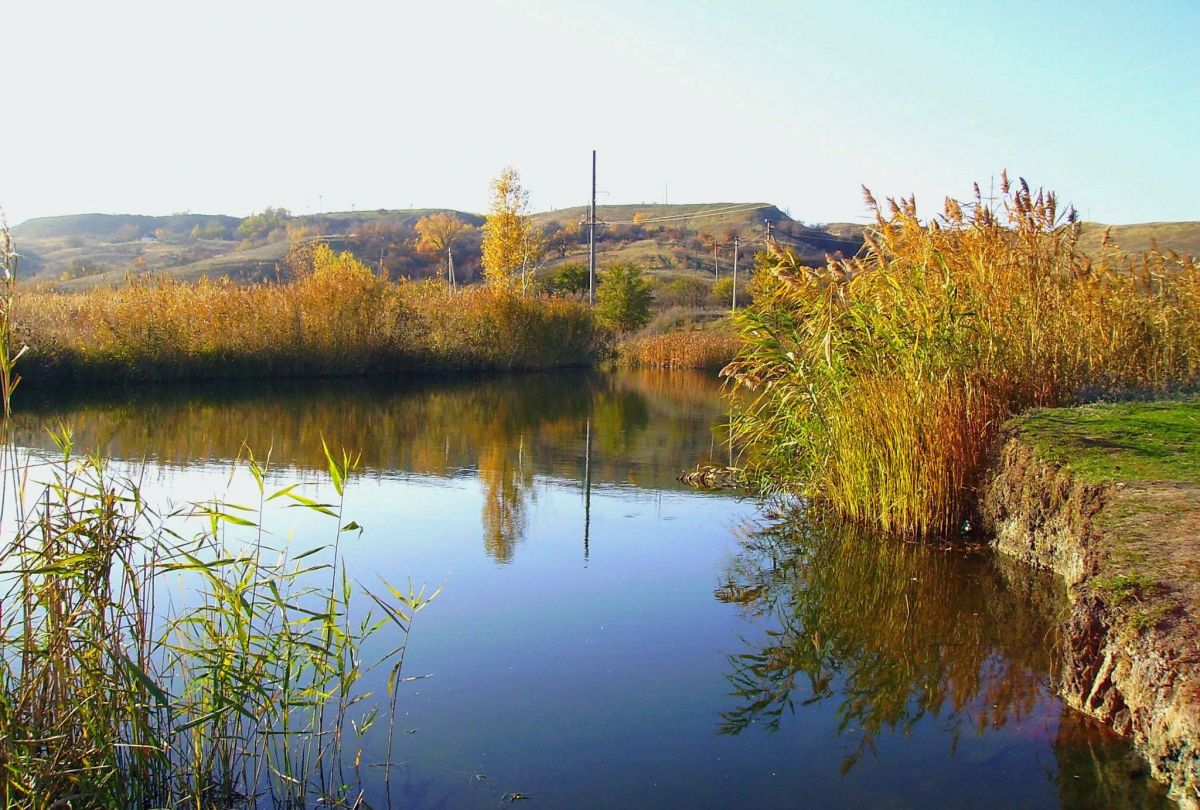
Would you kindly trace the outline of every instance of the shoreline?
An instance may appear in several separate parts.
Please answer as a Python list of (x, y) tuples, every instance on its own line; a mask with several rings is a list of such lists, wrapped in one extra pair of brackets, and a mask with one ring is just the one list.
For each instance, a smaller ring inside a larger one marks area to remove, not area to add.
[[(1168, 785), (1171, 797), (1186, 809), (1200, 808), (1200, 594), (1200, 482), (1153, 476), (1154, 470), (1131, 469), (1128, 462), (1098, 472), (1092, 447), (1107, 453), (1108, 462), (1129, 451), (1133, 440), (1111, 441), (1093, 424), (1083, 424), (1076, 449), (1068, 432), (1052, 451), (1039, 441), (1028, 417), (1014, 420), (1002, 435), (982, 493), (983, 525), (993, 550), (1059, 576), (1066, 582), (1071, 611), (1060, 630), (1062, 666), (1057, 689), (1067, 703), (1130, 739), (1154, 777)], [(1031, 417), (1088, 415), (1083, 409), (1059, 409)], [(1200, 401), (1179, 405), (1200, 414)]]

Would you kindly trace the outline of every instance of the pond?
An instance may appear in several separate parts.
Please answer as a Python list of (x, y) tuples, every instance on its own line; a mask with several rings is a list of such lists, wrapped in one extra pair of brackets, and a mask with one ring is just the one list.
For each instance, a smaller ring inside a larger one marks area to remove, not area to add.
[[(414, 623), (404, 674), (431, 676), (402, 685), (399, 697), (400, 738), (387, 791), (367, 774), (367, 799), (376, 807), (493, 807), (517, 793), (547, 807), (871, 806), (876, 807), (1168, 807), (1162, 790), (1143, 777), (1128, 747), (1054, 698), (1052, 648), (1066, 600), (1058, 583), (1000, 559), (888, 542), (822, 521), (798, 508), (768, 509), (728, 492), (698, 492), (676, 482), (678, 474), (699, 462), (727, 460), (718, 384), (692, 374), (557, 372), (503, 377), (433, 378), (391, 383), (331, 381), (92, 391), (87, 394), (21, 392), (17, 442), (40, 451), (52, 448), (44, 425), (69, 424), (78, 449), (97, 450), (140, 479), (148, 499), (180, 503), (228, 492), (234, 461), (246, 446), (272, 459), (272, 487), (326, 477), (322, 441), (362, 453), (359, 472), (347, 488), (345, 514), (365, 530), (344, 543), (348, 572), (357, 581), (424, 582), (443, 590)], [(300, 544), (323, 531), (318, 522), (292, 512), (271, 517)]]

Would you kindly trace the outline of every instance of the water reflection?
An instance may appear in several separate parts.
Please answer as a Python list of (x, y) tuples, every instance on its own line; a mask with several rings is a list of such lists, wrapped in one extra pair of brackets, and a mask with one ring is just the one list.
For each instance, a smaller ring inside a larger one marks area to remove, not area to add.
[(775, 729), (795, 710), (795, 702), (836, 701), (840, 731), (859, 736), (861, 745), (845, 766), (849, 768), (882, 730), (907, 732), (927, 714), (940, 717), (956, 736), (967, 728), (979, 732), (1029, 715), (1044, 692), (1052, 664), (1048, 639), (1063, 601), (1063, 593), (1054, 579), (1008, 568), (1002, 560), (945, 553), (922, 546), (880, 541), (866, 533), (818, 519), (796, 509), (747, 535), (716, 596), (753, 614), (773, 614), (779, 626), (748, 650), (730, 657), (736, 705), (722, 714), (721, 732), (735, 734), (758, 722)]
[(230, 463), (245, 446), (261, 457), (269, 448), (273, 463), (315, 473), (326, 469), (321, 440), (360, 452), (364, 474), (380, 477), (402, 475), (442, 478), (478, 477), (484, 495), (481, 518), (482, 546), (494, 561), (509, 564), (526, 532), (529, 508), (536, 499), (538, 478), (578, 483), (584, 502), (583, 544), (587, 555), (591, 487), (632, 485), (661, 490), (681, 489), (673, 477), (684, 465), (708, 458), (716, 445), (710, 428), (723, 418), (717, 382), (709, 377), (646, 371), (608, 375), (578, 371), (486, 378), (425, 378), (401, 381), (317, 381), (102, 389), (50, 397), (33, 392), (21, 400), (16, 422), (18, 444), (50, 449), (43, 425), (63, 423), (74, 428), (77, 447), (119, 459), (153, 462), (156, 469)]
[(719, 733), (737, 736), (755, 724), (776, 732), (805, 706), (836, 705), (836, 734), (856, 741), (841, 763), (842, 775), (851, 770), (884, 732), (911, 734), (922, 720), (935, 718), (952, 755), (965, 734), (984, 735), (1011, 725), (1038, 726), (1027, 721), (1037, 713), (1061, 712), (1051, 743), (1059, 767), (1045, 776), (1058, 782), (1063, 807), (1090, 807), (1102, 794), (1106, 808), (1168, 806), (1160, 786), (1145, 782), (1127, 745), (1084, 716), (1060, 706), (1050, 695), (1055, 671), (1054, 635), (1066, 612), (1066, 593), (1061, 581), (996, 556), (965, 554), (881, 539), (868, 532), (810, 511), (789, 509), (743, 531), (739, 551), (726, 570), (715, 597), (773, 628), (729, 658), (733, 705), (722, 712)]

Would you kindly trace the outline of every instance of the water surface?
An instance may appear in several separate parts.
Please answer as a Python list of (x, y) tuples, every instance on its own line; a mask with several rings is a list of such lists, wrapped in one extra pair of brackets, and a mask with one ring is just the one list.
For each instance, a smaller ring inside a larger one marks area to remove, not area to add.
[[(494, 807), (511, 791), (526, 793), (536, 807), (880, 806), (884, 807), (1155, 807), (1163, 792), (1140, 776), (1127, 748), (1053, 697), (1053, 640), (1065, 603), (1056, 582), (999, 560), (892, 543), (824, 523), (798, 509), (769, 513), (728, 493), (700, 493), (677, 484), (676, 475), (700, 461), (725, 461), (723, 414), (715, 381), (685, 374), (575, 372), (396, 383), (318, 382), (23, 394), (19, 442), (49, 450), (44, 424), (70, 424), (78, 448), (99, 450), (142, 479), (148, 497), (180, 503), (220, 495), (249, 498), (249, 477), (229, 474), (246, 447), (272, 459), (271, 486), (323, 479), (322, 440), (361, 452), (360, 473), (347, 492), (346, 514), (366, 529), (345, 551), (353, 578), (444, 584), (443, 593), (415, 622), (405, 672), (433, 676), (404, 686), (400, 699), (402, 735), (390, 797), (396, 807)], [(320, 542), (327, 530), (320, 521), (280, 510), (269, 522), (298, 543)], [(367, 785), (370, 800), (383, 807), (383, 788)]]

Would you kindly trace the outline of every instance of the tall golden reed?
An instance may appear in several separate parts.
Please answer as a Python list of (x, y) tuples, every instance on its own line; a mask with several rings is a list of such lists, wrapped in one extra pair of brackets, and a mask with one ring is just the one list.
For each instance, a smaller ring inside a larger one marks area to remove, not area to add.
[(77, 294), (30, 291), (20, 295), (19, 337), (31, 348), (25, 363), (30, 379), (86, 382), (166, 380), (282, 376), (334, 376), (430, 370), (544, 368), (591, 363), (605, 340), (586, 305), (562, 299), (525, 297), (506, 289), (471, 287), (452, 292), (442, 281), (392, 283), (378, 277), (349, 253), (337, 253), (320, 244), (296, 263), (298, 274), (288, 283), (235, 284), (226, 280), (186, 284), (163, 280)]
[(790, 253), (774, 252), (755, 282), (754, 304), (736, 318), (743, 348), (725, 373), (757, 394), (735, 414), (735, 433), (745, 447), (749, 477), (767, 491), (787, 490), (824, 501), (852, 519), (909, 534), (956, 533), (972, 522), (977, 484), (997, 429), (1011, 415), (1029, 407), (1057, 405), (1092, 397), (1160, 394), (1195, 384), (1200, 377), (1200, 265), (1175, 255), (1155, 252), (1133, 261), (1121, 261), (1114, 250), (1089, 258), (1075, 249), (1079, 233), (1073, 210), (1060, 216), (1054, 194), (1031, 191), (1024, 181), (1011, 188), (1004, 177), (1002, 206), (993, 211), (978, 196), (970, 205), (947, 199), (942, 216), (922, 223), (913, 199), (890, 201), (886, 216), (866, 192), (877, 219), (863, 256), (814, 269), (800, 266)]

